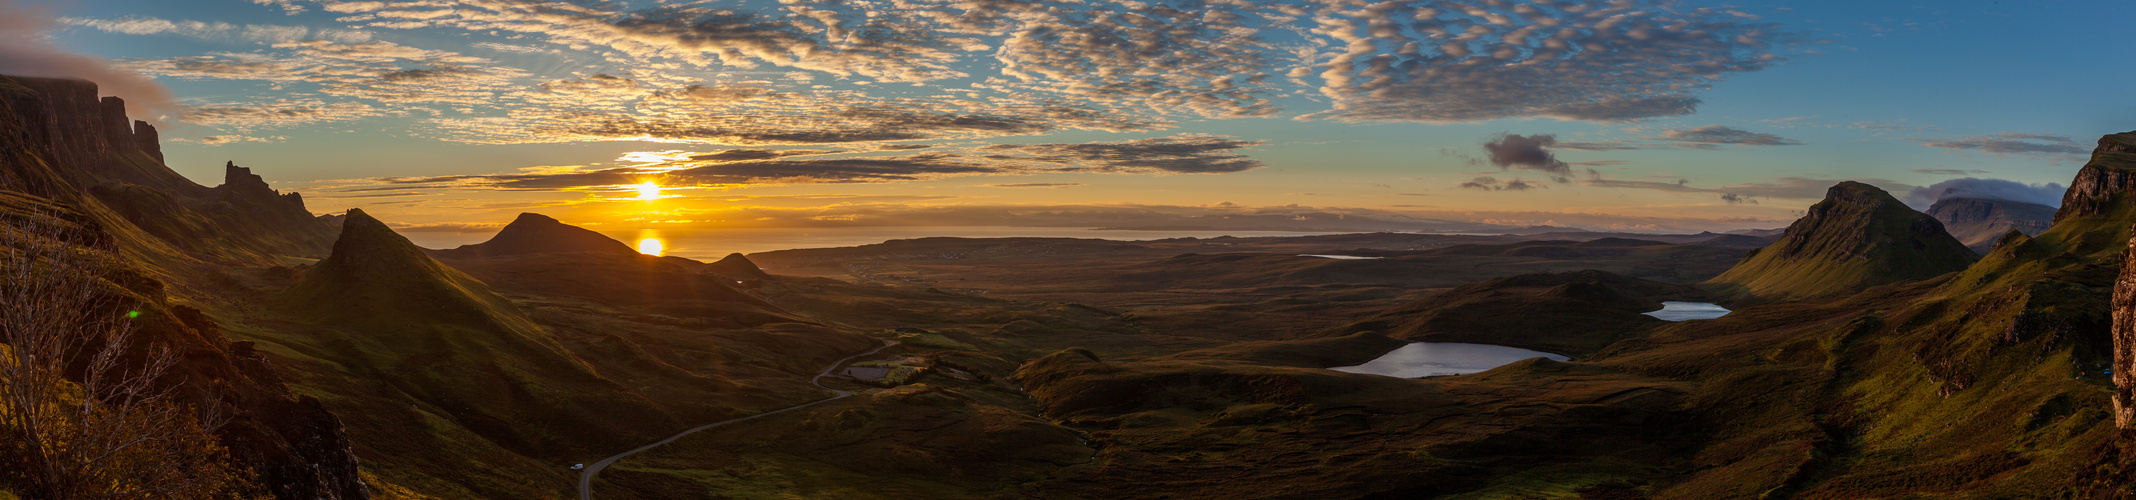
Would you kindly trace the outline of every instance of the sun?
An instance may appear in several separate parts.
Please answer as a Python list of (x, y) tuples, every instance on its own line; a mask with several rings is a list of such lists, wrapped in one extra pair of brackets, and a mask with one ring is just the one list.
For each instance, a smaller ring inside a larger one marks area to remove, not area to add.
[(653, 182), (648, 181), (632, 186), (638, 193), (637, 199), (642, 200), (653, 200), (661, 197), (661, 186)]
[(664, 254), (664, 242), (656, 238), (645, 238), (638, 241), (637, 248), (638, 252), (645, 255), (660, 256)]

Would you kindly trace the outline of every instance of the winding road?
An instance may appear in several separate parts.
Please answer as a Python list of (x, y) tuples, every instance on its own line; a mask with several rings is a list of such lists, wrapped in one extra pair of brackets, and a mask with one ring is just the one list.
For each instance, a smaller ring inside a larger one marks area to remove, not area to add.
[(581, 471), (578, 489), (582, 500), (591, 500), (591, 481), (599, 472), (622, 458), (673, 442), (689, 434), (733, 423), (746, 421), (816, 405), (852, 396), (850, 392), (833, 389), (823, 386), (819, 380), (831, 375), (832, 371), (845, 364), (859, 358), (872, 355), (899, 344), (897, 341), (885, 341), (885, 345), (870, 351), (840, 360), (830, 365), (810, 380), (811, 384), (823, 389), (832, 391), (836, 396), (803, 404), (765, 412), (750, 416), (711, 423), (686, 430), (660, 441), (634, 449), (594, 462)]

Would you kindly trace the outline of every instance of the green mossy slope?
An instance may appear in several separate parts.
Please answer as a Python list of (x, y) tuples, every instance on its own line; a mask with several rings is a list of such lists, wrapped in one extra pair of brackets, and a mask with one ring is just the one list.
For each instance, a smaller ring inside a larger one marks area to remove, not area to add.
[(1858, 291), (1869, 286), (1927, 278), (1966, 268), (1976, 255), (1945, 231), (1940, 221), (1911, 209), (1875, 186), (1849, 181), (1833, 186), (1823, 201), (1811, 207), (1807, 214), (1790, 226), (1780, 241), (1753, 252), (1730, 270), (1707, 282), (1729, 292), (1770, 299), (1803, 298)]

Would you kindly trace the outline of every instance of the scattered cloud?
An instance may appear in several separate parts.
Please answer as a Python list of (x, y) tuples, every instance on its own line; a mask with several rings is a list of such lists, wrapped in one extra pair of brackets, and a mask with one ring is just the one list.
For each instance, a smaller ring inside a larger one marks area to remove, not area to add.
[(2068, 136), (2048, 134), (2001, 133), (1942, 139), (1916, 139), (1928, 147), (1975, 151), (1994, 154), (2046, 155), (2078, 156), (2087, 154), (2091, 151)]
[(360, 43), (370, 41), (374, 34), (364, 31), (326, 28), (316, 29), (303, 26), (250, 24), (238, 25), (222, 22), (208, 22), (135, 17), (119, 19), (67, 18), (57, 19), (61, 24), (113, 33), (133, 35), (173, 35), (205, 40), (238, 40), (262, 43), (290, 42), (308, 39), (326, 40), (341, 43)]
[(1710, 125), (1696, 128), (1664, 131), (1659, 140), (1674, 141), (1704, 145), (1786, 146), (1803, 144), (1800, 142), (1770, 134), (1747, 131), (1720, 125)]
[(985, 187), (1008, 188), (1068, 188), (1085, 186), (1085, 183), (1015, 183), (1013, 184), (986, 184)]
[(1913, 169), (1912, 172), (1921, 174), (1936, 175), (1977, 175), (1990, 173), (1989, 171), (1973, 169)]
[(1813, 200), (1822, 198), (1832, 185), (1845, 181), (1855, 181), (1875, 185), (1894, 193), (1903, 193), (1918, 189), (1910, 185), (1886, 179), (1872, 178), (1856, 178), (1834, 179), (1789, 176), (1776, 178), (1766, 181), (1740, 183), (1708, 188), (1696, 186), (1687, 178), (1671, 182), (1606, 179), (1599, 175), (1591, 173), (1589, 178), (1579, 181), (1582, 186), (1607, 188), (1642, 189), (1668, 192), (1710, 194), (1729, 204), (1757, 203), (1756, 198), (1772, 198), (1794, 200)]
[(1564, 162), (1560, 161), (1546, 148), (1556, 143), (1555, 135), (1545, 134), (1526, 136), (1515, 134), (1506, 134), (1487, 142), (1482, 146), (1488, 153), (1488, 161), (1502, 170), (1528, 170), (1540, 172), (1560, 183), (1568, 182), (1571, 175), (1571, 167)]
[(381, 110), (362, 103), (328, 103), (315, 99), (301, 100), (279, 100), (274, 102), (253, 104), (214, 104), (186, 107), (182, 119), (193, 124), (223, 127), (240, 131), (311, 123), (352, 120), (383, 115)]
[[(1262, 143), (1217, 136), (1189, 134), (1127, 141), (1062, 144), (1014, 144), (953, 148), (915, 154), (806, 159), (785, 159), (789, 157), (858, 154), (854, 151), (738, 149), (710, 153), (666, 152), (626, 156), (624, 160), (646, 160), (646, 164), (595, 170), (556, 168), (508, 174), (386, 178), (369, 181), (387, 185), (451, 185), (482, 189), (561, 190), (604, 188), (653, 181), (670, 186), (770, 184), (829, 184), (902, 182), (977, 175), (1023, 175), (1045, 173), (1188, 174), (1229, 173), (1261, 167), (1261, 163), (1234, 151)], [(999, 187), (1042, 187), (1037, 185), (995, 185)], [(1043, 187), (1066, 187), (1049, 183)]]
[(1062, 165), (1055, 170), (1115, 173), (1231, 173), (1262, 167), (1263, 163), (1233, 152), (1242, 148), (1260, 145), (1264, 141), (1243, 141), (1221, 136), (1198, 134), (1184, 134), (1176, 136), (1116, 142), (1100, 142), (1073, 144), (1003, 144), (979, 148), (989, 159), (1022, 163), (1034, 162)]
[(19, 5), (13, 0), (0, 0), (0, 74), (37, 77), (70, 77), (87, 79), (98, 83), (101, 94), (120, 96), (126, 100), (129, 116), (156, 122), (160, 112), (177, 109), (168, 89), (148, 77), (100, 58), (64, 50), (55, 45), (49, 34), (58, 21), (40, 7)]
[(1472, 180), (1460, 183), (1456, 188), (1489, 191), (1525, 191), (1538, 188), (1543, 188), (1547, 186), (1516, 178), (1502, 181), (1494, 177), (1475, 177)]
[(2028, 184), (2009, 180), (1966, 177), (1947, 180), (1923, 187), (1914, 188), (1904, 196), (1904, 201), (1917, 209), (1925, 210), (1938, 201), (1950, 198), (1975, 198), (2029, 203), (2059, 207), (2066, 188), (2058, 183)]
[(776, 92), (753, 87), (692, 86), (655, 91), (633, 106), (638, 112), (609, 112), (514, 108), (504, 117), (440, 119), (434, 122), (452, 138), (465, 142), (494, 144), (620, 140), (643, 140), (737, 145), (830, 144), (947, 139), (962, 139), (1041, 134), (1060, 130), (1141, 131), (1159, 128), (1161, 124), (1101, 110), (1057, 104), (1013, 104), (992, 106), (976, 103), (943, 104), (921, 100), (892, 100), (852, 105), (852, 101), (866, 101), (846, 91)]
[(231, 135), (210, 135), (197, 139), (175, 138), (167, 139), (172, 142), (191, 143), (213, 146), (242, 142), (279, 142), (288, 139), (282, 136), (259, 137)]

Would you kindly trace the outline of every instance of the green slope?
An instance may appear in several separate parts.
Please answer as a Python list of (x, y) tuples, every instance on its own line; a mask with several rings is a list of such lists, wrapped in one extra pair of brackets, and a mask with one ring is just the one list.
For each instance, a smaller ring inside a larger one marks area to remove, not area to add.
[(1801, 298), (1856, 291), (1868, 286), (1928, 278), (1965, 268), (1976, 258), (1972, 252), (1945, 231), (1940, 221), (1911, 209), (1875, 186), (1849, 181), (1833, 186), (1823, 201), (1811, 207), (1807, 214), (1788, 228), (1782, 240), (1753, 252), (1731, 269), (1708, 282), (1730, 292), (1766, 298)]

